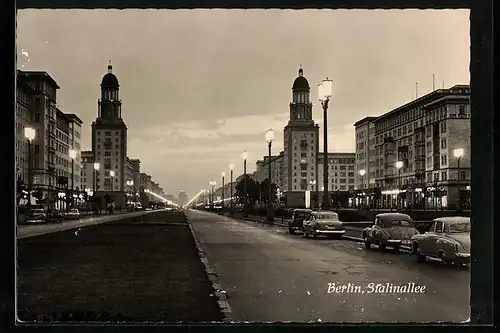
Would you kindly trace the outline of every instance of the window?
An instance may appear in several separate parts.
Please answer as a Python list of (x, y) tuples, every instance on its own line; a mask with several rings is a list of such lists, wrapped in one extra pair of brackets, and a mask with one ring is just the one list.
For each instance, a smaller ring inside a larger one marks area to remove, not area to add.
[(447, 179), (447, 173), (446, 171), (442, 171), (441, 174), (441, 181), (446, 181)]
[(435, 232), (440, 233), (444, 232), (443, 231), (443, 223), (439, 221), (436, 221), (435, 224)]
[(446, 149), (447, 144), (447, 140), (445, 139), (441, 139), (441, 149)]
[(443, 121), (440, 126), (441, 126), (441, 133), (445, 133), (446, 131), (446, 123), (447, 122)]
[(40, 115), (38, 112), (36, 115), (35, 113), (34, 121), (37, 123), (41, 122), (40, 121)]
[(464, 105), (460, 105), (459, 108), (459, 110), (458, 115), (461, 116), (465, 115), (465, 107)]
[(446, 165), (447, 163), (447, 155), (442, 155), (441, 158), (441, 163), (442, 165)]
[(107, 137), (111, 136), (111, 132), (110, 131), (106, 131), (105, 134), (106, 138)]

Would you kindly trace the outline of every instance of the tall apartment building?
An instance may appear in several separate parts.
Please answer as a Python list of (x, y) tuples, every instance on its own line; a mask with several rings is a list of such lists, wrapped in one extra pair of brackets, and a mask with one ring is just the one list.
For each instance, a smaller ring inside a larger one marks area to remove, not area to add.
[[(469, 195), (470, 165), (470, 87), (466, 85), (457, 85), (448, 89), (439, 89), (406, 104), (371, 121), (375, 129), (375, 183), (382, 191), (381, 206), (386, 207), (395, 207), (412, 203), (413, 207), (426, 207), (435, 208), (455, 205), (459, 197), (466, 203)], [(456, 149), (462, 150), (463, 154), (459, 159), (453, 155)], [(396, 168), (396, 162), (401, 162), (401, 168)], [(406, 193), (402, 197), (399, 193)]]
[(356, 169), (355, 178), (356, 176), (355, 187), (357, 189), (366, 189), (375, 187), (376, 171), (375, 137), (375, 126), (374, 121), (377, 117), (366, 117), (355, 123), (356, 147), (356, 166), (355, 171)]
[[(74, 189), (77, 190), (83, 191), (84, 187), (82, 186), (81, 177), (82, 160), (81, 159), (81, 142), (82, 126), (83, 122), (78, 116), (74, 114), (70, 114), (66, 113), (65, 116), (68, 122), (68, 131), (69, 147), (76, 152), (76, 156), (73, 163), (73, 173)], [(69, 167), (71, 173), (71, 158)]]
[(81, 154), (81, 189), (88, 193), (94, 190), (94, 185), (94, 155), (92, 151), (82, 151)]
[(16, 159), (16, 179), (23, 181), (26, 185), (28, 182), (28, 143), (25, 137), (24, 128), (33, 127), (34, 113), (33, 109), (34, 105), (33, 98), (34, 92), (29, 83), (24, 81), (20, 71), (17, 72), (16, 87), (16, 118), (15, 116), (16, 124), (16, 149), (15, 153)]
[(319, 143), (319, 127), (314, 121), (312, 117), (312, 103), (310, 99), (310, 87), (308, 81), (303, 75), (303, 71), (300, 67), (298, 75), (293, 84), (292, 91), (292, 101), (290, 104), (290, 115), (288, 123), (284, 129), (283, 180), (283, 186), (282, 190), (285, 194), (286, 202), (287, 206), (294, 206), (304, 204), (304, 194), (307, 189), (311, 180), (317, 181), (316, 163)]
[[(282, 151), (279, 155), (271, 156), (271, 173), (272, 171), (271, 179), (272, 183), (276, 184), (279, 189), (283, 182), (283, 176), (282, 174), (283, 170), (282, 166), (283, 164), (283, 160), (284, 152)], [(263, 159), (256, 162), (256, 170), (254, 173), (254, 179), (259, 182), (265, 181), (268, 177), (269, 160), (269, 156), (264, 156)]]
[[(125, 190), (126, 184), (125, 171), (125, 167), (127, 155), (127, 127), (123, 121), (121, 109), (122, 103), (119, 96), (119, 84), (118, 80), (112, 71), (111, 63), (108, 67), (108, 73), (103, 76), (101, 83), (101, 96), (98, 102), (98, 116), (92, 124), (92, 150), (94, 154), (94, 159), (100, 163), (100, 169), (96, 179), (97, 184), (97, 190), (96, 195), (101, 197), (108, 194), (117, 207), (125, 207)], [(115, 176), (112, 176), (112, 170)]]
[[(328, 174), (329, 192), (343, 191), (351, 191), (355, 189), (355, 153), (345, 153), (335, 152), (333, 153), (328, 153)], [(317, 183), (317, 190), (322, 192), (324, 190), (323, 185), (323, 169), (324, 153), (320, 152), (318, 155), (318, 174), (319, 182)], [(310, 191), (316, 191), (316, 185), (310, 183)]]
[(140, 160), (136, 159), (130, 159), (127, 157), (126, 161), (125, 170), (126, 184), (125, 188), (127, 199), (127, 203), (130, 204), (134, 203), (135, 204), (139, 194), (140, 172)]
[(33, 103), (33, 121), (31, 124), (35, 131), (35, 138), (32, 143), (33, 183), (33, 191), (41, 191), (44, 197), (48, 196), (50, 192), (49, 189), (53, 189), (55, 184), (56, 156), (56, 92), (59, 87), (57, 83), (48, 73), (41, 71), (17, 71), (18, 80), (23, 82), (31, 88)]

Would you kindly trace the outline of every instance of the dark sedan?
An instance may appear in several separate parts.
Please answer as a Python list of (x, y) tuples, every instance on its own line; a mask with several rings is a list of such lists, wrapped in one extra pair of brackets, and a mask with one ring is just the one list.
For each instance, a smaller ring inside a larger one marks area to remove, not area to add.
[(409, 215), (400, 213), (383, 213), (376, 215), (375, 220), (373, 225), (364, 229), (362, 234), (365, 246), (367, 249), (371, 249), (372, 244), (377, 245), (383, 252), (388, 246), (398, 251), (401, 246), (411, 247), (411, 237), (419, 233)]
[(292, 215), (292, 217), (288, 224), (288, 229), (290, 234), (294, 234), (297, 231), (303, 231), (303, 221), (309, 218), (311, 214), (313, 211), (309, 209), (294, 209)]
[(304, 235), (306, 238), (311, 234), (315, 239), (319, 236), (325, 236), (330, 237), (334, 236), (339, 238), (345, 233), (345, 229), (336, 212), (328, 211), (316, 211), (311, 213), (310, 218), (304, 221)]

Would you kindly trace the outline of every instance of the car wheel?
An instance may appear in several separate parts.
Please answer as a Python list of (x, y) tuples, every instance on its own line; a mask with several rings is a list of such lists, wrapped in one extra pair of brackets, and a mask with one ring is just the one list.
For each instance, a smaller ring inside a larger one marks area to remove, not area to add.
[(296, 232), (292, 229), (290, 228), (288, 229), (289, 233), (289, 234), (293, 234)]
[(426, 261), (426, 256), (422, 254), (421, 253), (418, 244), (414, 244), (413, 246), (413, 250), (416, 256), (417, 262), (422, 263)]
[(386, 251), (386, 246), (384, 242), (380, 240), (378, 240), (377, 243), (378, 246), (381, 251), (384, 252)]
[(313, 238), (318, 238), (318, 235), (314, 230), (313, 234)]
[(364, 240), (364, 244), (366, 249), (371, 249), (371, 244), (366, 235), (364, 235), (363, 240)]

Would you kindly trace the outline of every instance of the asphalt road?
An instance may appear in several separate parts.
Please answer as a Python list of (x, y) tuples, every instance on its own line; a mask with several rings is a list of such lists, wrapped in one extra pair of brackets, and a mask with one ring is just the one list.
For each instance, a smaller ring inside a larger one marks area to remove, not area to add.
[[(421, 264), (415, 262), (415, 258), (407, 253), (382, 253), (376, 250), (366, 250), (361, 243), (347, 240), (306, 239), (299, 235), (289, 235), (285, 229), (203, 212), (191, 210), (187, 212), (196, 234), (208, 258), (218, 275), (232, 310), (232, 318), (236, 321), (286, 322), (462, 322), (469, 318), (470, 276), (469, 268), (448, 267), (440, 262), (432, 261)], [(370, 286), (374, 287), (378, 284), (406, 285), (410, 283), (426, 288), (423, 293), (376, 293)], [(328, 292), (329, 285), (331, 290), (339, 286), (354, 286), (350, 291)]]

